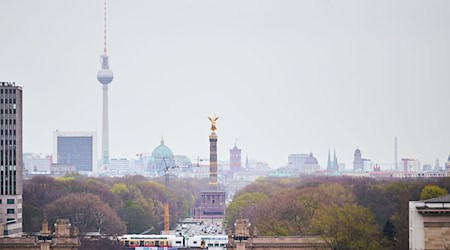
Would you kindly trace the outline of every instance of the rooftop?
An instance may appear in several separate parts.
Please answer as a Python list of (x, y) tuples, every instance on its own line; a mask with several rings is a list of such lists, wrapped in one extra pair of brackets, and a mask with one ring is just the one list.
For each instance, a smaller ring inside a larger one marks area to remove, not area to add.
[(450, 203), (450, 195), (446, 195), (442, 196), (426, 200), (425, 200), (422, 202), (429, 203)]

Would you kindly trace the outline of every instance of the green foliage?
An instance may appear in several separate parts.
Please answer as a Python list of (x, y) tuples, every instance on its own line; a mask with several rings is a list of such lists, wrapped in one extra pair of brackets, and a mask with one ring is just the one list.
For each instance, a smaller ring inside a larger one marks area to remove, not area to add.
[(129, 191), (127, 185), (123, 183), (118, 183), (114, 184), (112, 189), (111, 190), (113, 193), (120, 196), (124, 194), (124, 193), (128, 193)]
[(150, 217), (150, 214), (145, 211), (144, 207), (138, 204), (129, 204), (124, 207), (121, 211), (121, 218), (125, 221), (127, 222), (127, 232), (130, 233), (140, 233), (150, 228), (151, 228), (151, 223), (152, 221)]
[(394, 224), (389, 220), (387, 220), (383, 228), (383, 231), (384, 235), (390, 239), (394, 239), (396, 235), (396, 232)]
[(43, 212), (41, 208), (34, 206), (25, 201), (23, 203), (23, 228), (24, 232), (38, 232), (41, 228), (41, 224), (44, 218), (43, 216)]
[(254, 193), (244, 193), (233, 200), (229, 205), (226, 210), (226, 215), (225, 219), (229, 224), (231, 226), (237, 218), (241, 217), (241, 216), (245, 218), (249, 216), (249, 214), (254, 208), (257, 204), (263, 201), (269, 197), (265, 194), (260, 192), (256, 192)]
[[(352, 228), (352, 223), (343, 224), (344, 236), (350, 232), (354, 235), (342, 238), (344, 246), (350, 249), (365, 249), (369, 248), (390, 249), (407, 249), (409, 240), (408, 217), (408, 201), (420, 199), (421, 190), (428, 185), (436, 185), (448, 190), (450, 186), (450, 178), (435, 178), (399, 180), (395, 179), (381, 181), (368, 178), (328, 177), (314, 177), (302, 179), (280, 179), (272, 178), (259, 180), (247, 186), (236, 195), (234, 201), (228, 206), (226, 216), (229, 223), (233, 224), (233, 217), (237, 212), (245, 215), (258, 230), (259, 235), (313, 235), (318, 233), (319, 218), (325, 219), (326, 208), (335, 207), (343, 209), (347, 206), (359, 206), (355, 211), (361, 210), (359, 214), (355, 212), (349, 212), (350, 216), (359, 219), (365, 212), (369, 211), (368, 221), (362, 220), (362, 227), (357, 224)], [(254, 193), (263, 193), (266, 197), (247, 208), (237, 209), (247, 204), (239, 204), (239, 198), (243, 199)], [(361, 240), (362, 235), (371, 235), (375, 241)], [(344, 223), (351, 219), (343, 216)], [(445, 189), (440, 195), (446, 194)], [(325, 230), (321, 232), (331, 233)]]
[(74, 177), (70, 176), (65, 176), (56, 178), (55, 177), (56, 181), (61, 182), (65, 183), (64, 182), (74, 181), (75, 179)]
[(348, 204), (338, 205), (334, 204), (329, 206), (325, 206), (320, 209), (315, 221), (313, 228), (316, 233), (322, 236), (323, 239), (334, 249), (381, 249), (379, 232), (374, 220), (372, 212), (368, 209), (356, 204)]
[(119, 235), (126, 232), (126, 226), (120, 219), (115, 211), (113, 210), (96, 195), (88, 193), (74, 193), (60, 198), (46, 206), (45, 209), (47, 215), (52, 215), (48, 218), (52, 225), (57, 218), (69, 218), (72, 224), (76, 226), (79, 229), (80, 233), (84, 233), (92, 231), (102, 233)]
[(447, 190), (435, 185), (426, 185), (422, 190), (420, 194), (420, 200), (426, 200), (449, 194)]
[[(141, 232), (154, 226), (154, 232), (162, 230), (164, 226), (161, 222), (164, 218), (163, 204), (165, 200), (163, 178), (149, 180), (141, 176), (129, 176), (121, 178), (89, 178), (78, 175), (71, 175), (56, 179), (40, 176), (25, 181), (23, 189), (24, 204), (24, 226), (25, 232), (34, 232), (39, 231), (45, 211), (51, 224), (57, 218), (69, 218), (72, 224), (85, 231), (112, 230), (110, 226), (106, 230), (108, 223), (100, 221), (103, 216), (109, 216), (116, 226), (114, 232), (125, 232), (125, 224), (129, 233)], [(168, 186), (171, 221), (172, 228), (180, 220), (189, 216), (189, 212), (198, 199), (202, 183), (193, 179), (173, 179)], [(92, 212), (99, 212), (100, 214), (85, 216)], [(90, 202), (80, 196), (91, 197)], [(91, 218), (97, 215), (97, 220)], [(72, 200), (67, 200), (69, 196)]]

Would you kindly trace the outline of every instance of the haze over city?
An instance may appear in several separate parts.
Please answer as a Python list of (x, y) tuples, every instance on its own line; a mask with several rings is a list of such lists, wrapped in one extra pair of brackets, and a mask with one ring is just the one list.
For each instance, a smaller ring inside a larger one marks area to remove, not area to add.
[[(350, 168), (355, 148), (359, 147), (365, 157), (382, 164), (394, 164), (394, 136), (399, 139), (399, 158), (410, 157), (433, 165), (437, 157), (444, 163), (450, 152), (448, 145), (450, 121), (448, 114), (450, 86), (450, 2), (445, 1), (229, 1), (223, 2), (201, 1), (108, 1), (108, 52), (115, 77), (109, 88), (109, 115), (110, 153), (111, 157), (135, 157), (137, 153), (149, 152), (158, 145), (162, 135), (175, 154), (208, 157), (209, 115), (218, 114), (218, 160), (228, 160), (228, 151), (236, 142), (251, 159), (267, 161), (273, 167), (285, 166), (288, 154), (314, 152), (322, 168), (326, 167), (328, 148), (336, 150), (338, 158)], [(103, 1), (5, 1), (1, 2), (0, 29), (0, 75), (4, 81), (13, 81), (23, 87), (24, 152), (52, 154), (52, 132), (56, 130), (96, 130), (100, 139), (102, 89), (96, 78), (103, 49)]]

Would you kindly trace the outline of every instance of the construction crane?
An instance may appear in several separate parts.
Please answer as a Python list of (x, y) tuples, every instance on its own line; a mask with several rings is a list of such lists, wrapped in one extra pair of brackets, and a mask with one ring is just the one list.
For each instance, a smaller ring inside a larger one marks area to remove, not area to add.
[(169, 180), (169, 170), (175, 168), (179, 167), (174, 165), (172, 166), (168, 166), (166, 160), (163, 156), (164, 168), (158, 171), (164, 171), (165, 185), (165, 195), (164, 214), (164, 230), (166, 235), (170, 234), (169, 233), (170, 221), (169, 202), (168, 188)]
[(207, 161), (209, 161), (209, 159), (204, 159), (199, 157), (201, 156), (197, 156), (196, 158), (197, 160), (196, 167), (200, 167), (200, 162)]

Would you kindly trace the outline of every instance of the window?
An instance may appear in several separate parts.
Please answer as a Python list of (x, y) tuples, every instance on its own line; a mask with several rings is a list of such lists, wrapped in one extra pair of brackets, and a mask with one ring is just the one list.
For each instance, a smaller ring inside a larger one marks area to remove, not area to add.
[(14, 214), (15, 210), (14, 212), (14, 209), (7, 209), (7, 214)]
[(15, 202), (15, 200), (13, 199), (7, 199), (7, 204), (14, 204)]

